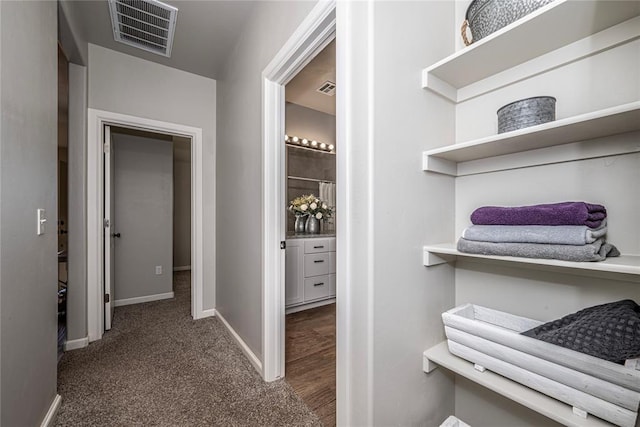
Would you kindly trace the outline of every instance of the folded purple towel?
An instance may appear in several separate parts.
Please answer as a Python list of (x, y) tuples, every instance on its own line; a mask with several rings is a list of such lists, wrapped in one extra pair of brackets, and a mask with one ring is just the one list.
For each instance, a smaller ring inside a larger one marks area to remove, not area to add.
[(560, 203), (535, 205), (531, 206), (509, 207), (487, 206), (476, 209), (471, 215), (472, 223), (478, 225), (585, 225), (591, 228), (598, 228), (606, 217), (606, 208), (601, 205), (582, 202), (564, 202)]

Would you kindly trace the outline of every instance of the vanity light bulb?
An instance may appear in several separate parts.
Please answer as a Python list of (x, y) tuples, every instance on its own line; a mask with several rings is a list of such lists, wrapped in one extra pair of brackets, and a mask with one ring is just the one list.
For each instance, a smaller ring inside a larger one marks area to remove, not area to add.
[(299, 139), (297, 136), (294, 136), (292, 139), (293, 142), (296, 143), (300, 140)]
[(324, 143), (321, 143), (320, 146), (321, 149), (326, 149), (327, 147), (328, 146)]
[(284, 136), (285, 142), (289, 142), (289, 136), (287, 135)]
[(334, 148), (334, 144), (333, 146), (332, 144), (328, 146), (328, 149), (332, 151), (333, 151), (335, 147)]
[(303, 139), (302, 142), (303, 145), (307, 145), (308, 144), (308, 140), (307, 139)]
[(312, 142), (311, 140), (311, 144), (314, 148), (315, 147), (318, 145), (318, 142), (314, 140)]

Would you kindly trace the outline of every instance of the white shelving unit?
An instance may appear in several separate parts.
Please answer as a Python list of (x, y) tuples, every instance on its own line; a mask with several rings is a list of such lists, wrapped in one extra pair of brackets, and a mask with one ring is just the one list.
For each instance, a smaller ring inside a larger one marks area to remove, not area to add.
[[(637, 40), (640, 36), (640, 2), (557, 0), (512, 24), (428, 67), (422, 71), (422, 87), (458, 104), (488, 94), (493, 91)], [(423, 170), (455, 177), (548, 164), (640, 152), (640, 145), (634, 131), (640, 133), (640, 100), (507, 133), (500, 134), (429, 150), (422, 153)], [(489, 371), (478, 372), (473, 364), (451, 354), (445, 341), (424, 352), (424, 371), (429, 372), (441, 366), (562, 424), (569, 426), (611, 426), (607, 422), (592, 416), (585, 419), (573, 413), (571, 406)], [(624, 255), (593, 263), (461, 253), (457, 251), (455, 242), (423, 246), (423, 264), (428, 267), (463, 259), (493, 263), (506, 263), (515, 267), (640, 283), (640, 255)]]
[(431, 372), (434, 368), (434, 363), (485, 387), (522, 405), (567, 426), (578, 427), (598, 427), (611, 426), (611, 424), (593, 416), (589, 416), (585, 419), (574, 414), (571, 406), (561, 402), (511, 380), (487, 370), (481, 372), (475, 369), (473, 364), (449, 353), (446, 340), (423, 352), (424, 362), (424, 372)]
[[(559, 120), (527, 128), (431, 150), (423, 152), (423, 170), (455, 176), (461, 175), (459, 164), (466, 162), (562, 145), (635, 131), (640, 131), (640, 101)], [(588, 150), (581, 149), (570, 160), (584, 159), (606, 155), (614, 155), (640, 151), (640, 144), (631, 143), (625, 146), (607, 145)]]
[[(423, 88), (431, 90), (455, 102), (459, 102), (484, 92), (480, 90), (465, 91), (469, 86), (523, 63), (546, 54), (633, 18), (640, 14), (640, 3), (633, 1), (581, 1), (557, 0), (544, 7), (478, 41), (423, 70), (422, 79)], [(592, 54), (597, 50), (607, 48), (606, 43), (601, 46), (585, 46), (572, 54), (578, 56)], [(577, 59), (573, 56), (567, 60)]]

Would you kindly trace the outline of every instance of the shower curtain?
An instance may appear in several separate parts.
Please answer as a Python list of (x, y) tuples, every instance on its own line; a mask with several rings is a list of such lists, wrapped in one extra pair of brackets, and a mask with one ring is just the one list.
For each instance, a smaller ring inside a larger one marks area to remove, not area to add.
[(336, 215), (335, 210), (336, 202), (336, 187), (335, 183), (327, 182), (319, 182), (319, 198), (323, 201), (334, 210), (334, 216), (328, 220), (324, 224), (324, 232), (330, 232), (335, 231), (335, 225)]

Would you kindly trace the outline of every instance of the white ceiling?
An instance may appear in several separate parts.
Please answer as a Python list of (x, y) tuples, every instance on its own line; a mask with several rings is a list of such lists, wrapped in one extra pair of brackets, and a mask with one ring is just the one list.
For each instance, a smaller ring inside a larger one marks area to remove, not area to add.
[(334, 40), (324, 49), (291, 80), (285, 87), (285, 93), (286, 101), (319, 111), (336, 116), (336, 100), (335, 95), (329, 96), (315, 91), (326, 81), (336, 82), (336, 48)]
[(214, 1), (170, 0), (164, 2), (178, 8), (177, 20), (172, 55), (168, 58), (125, 45), (114, 40), (108, 4), (105, 0), (70, 1), (68, 6), (74, 9), (74, 16), (85, 40), (90, 43), (168, 66), (211, 78), (218, 78), (223, 70), (224, 62), (235, 44), (257, 1)]

